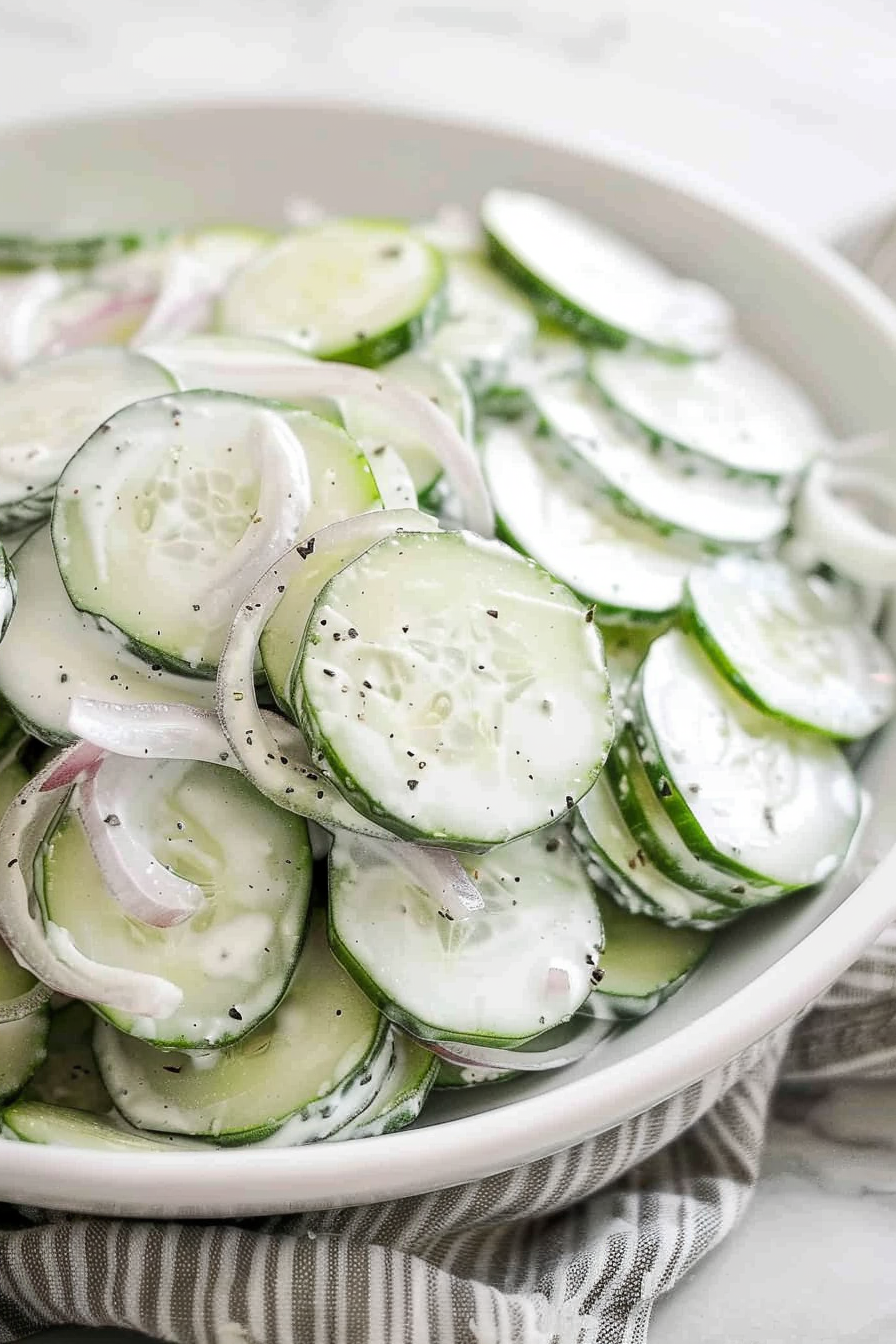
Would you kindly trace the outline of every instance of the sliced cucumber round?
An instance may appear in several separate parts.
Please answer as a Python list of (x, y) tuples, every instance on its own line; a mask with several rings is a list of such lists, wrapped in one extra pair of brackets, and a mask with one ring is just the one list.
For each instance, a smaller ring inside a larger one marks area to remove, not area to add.
[[(423, 495), (435, 485), (442, 475), (441, 463), (424, 441), (370, 403), (370, 399), (343, 398), (340, 407), (345, 428), (368, 454), (385, 445), (397, 450), (408, 468), (417, 495)], [(427, 397), (444, 412), (465, 438), (472, 438), (473, 408), (469, 392), (463, 379), (449, 363), (414, 351), (390, 362), (383, 370), (385, 378), (395, 380)]]
[(100, 1077), (92, 1049), (92, 1037), (96, 1017), (86, 1004), (74, 1000), (51, 1015), (46, 1058), (30, 1079), (22, 1095), (23, 1100), (103, 1115), (112, 1110), (112, 1102)]
[(588, 997), (602, 942), (601, 925), (591, 885), (565, 831), (553, 828), (463, 863), (482, 893), (485, 909), (465, 920), (450, 919), (383, 848), (372, 849), (362, 838), (338, 833), (330, 855), (330, 943), (337, 957), (387, 1016), (423, 1040), (460, 1040), (506, 1046), (520, 1044), (569, 1019)]
[(104, 420), (130, 403), (170, 391), (175, 384), (169, 374), (153, 361), (138, 353), (114, 348), (88, 349), (29, 366), (0, 388), (0, 526), (12, 530), (38, 521), (49, 514), (53, 498), (53, 488), (67, 462)]
[(654, 622), (674, 612), (682, 598), (686, 577), (701, 555), (658, 534), (653, 528), (620, 512), (589, 477), (571, 452), (518, 424), (491, 426), (484, 442), (483, 467), (497, 515), (500, 534), (515, 547), (538, 562), (595, 607), (601, 621)]
[(710, 461), (737, 473), (763, 477), (773, 482), (798, 475), (830, 438), (820, 416), (804, 392), (756, 352), (744, 346), (732, 346), (712, 360), (688, 364), (670, 363), (641, 352), (598, 353), (592, 358), (591, 373), (607, 401), (653, 437), (696, 458)]
[(848, 740), (864, 737), (888, 721), (896, 707), (896, 667), (891, 653), (857, 615), (844, 590), (816, 576), (801, 576), (783, 564), (731, 556), (689, 578), (686, 607), (693, 631), (721, 673), (755, 706), (796, 726)]
[(708, 952), (712, 941), (711, 934), (694, 928), (673, 928), (622, 908), (603, 893), (597, 892), (597, 899), (605, 931), (605, 947), (601, 962), (602, 976), (591, 999), (591, 1007), (596, 1016), (610, 1020), (624, 1020), (645, 1016), (681, 987)]
[(338, 1140), (368, 1137), (394, 1132), (410, 1125), (417, 1119), (438, 1074), (439, 1061), (433, 1054), (404, 1033), (393, 1030), (391, 1034), (394, 1057), (391, 1069), (380, 1091), (360, 1113), (331, 1137)]
[(160, 1134), (151, 1136), (142, 1134), (113, 1117), (93, 1114), (78, 1109), (36, 1101), (21, 1100), (6, 1108), (2, 1116), (4, 1136), (28, 1143), (53, 1144), (82, 1149), (129, 1152), (169, 1151), (186, 1147), (185, 1143)]
[(129, 827), (156, 862), (201, 887), (206, 900), (198, 912), (182, 923), (165, 928), (150, 927), (125, 914), (108, 890), (77, 814), (69, 812), (43, 845), (41, 900), (46, 921), (66, 932), (80, 953), (112, 966), (160, 974), (183, 990), (183, 1001), (172, 1016), (159, 1020), (137, 1017), (106, 1007), (98, 1009), (119, 1029), (163, 1047), (203, 1050), (220, 1047), (248, 1033), (274, 1009), (287, 988), (302, 942), (310, 895), (312, 862), (305, 821), (269, 803), (236, 772), (195, 761), (129, 762), (133, 785), (111, 823)]
[(639, 675), (640, 693), (634, 704), (637, 726), (646, 738), (641, 757), (660, 803), (692, 851), (726, 871), (796, 889), (822, 882), (841, 864), (859, 820), (860, 793), (849, 766), (837, 747), (820, 737), (799, 732), (760, 713), (732, 689), (695, 642), (680, 631), (672, 629), (652, 644)]
[(160, 235), (147, 235), (136, 233), (123, 233), (78, 237), (43, 238), (22, 234), (0, 234), (0, 272), (18, 272), (47, 267), (63, 270), (85, 270), (139, 250), (158, 241)]
[[(317, 596), (294, 673), (292, 700), (316, 757), (356, 809), (397, 834), (455, 848), (485, 849), (532, 831), (569, 811), (595, 780), (613, 737), (612, 711), (601, 643), (589, 613), (566, 588), (504, 546), (465, 533), (415, 532), (383, 539), (345, 567)], [(559, 732), (558, 725), (576, 723), (575, 735)]]
[(614, 704), (618, 708), (623, 705), (631, 683), (651, 643), (665, 627), (609, 625), (602, 629), (605, 656), (607, 664)]
[(492, 261), (532, 298), (541, 310), (583, 338), (620, 347), (633, 339), (668, 354), (691, 357), (715, 354), (721, 347), (730, 325), (730, 311), (724, 299), (704, 285), (678, 280), (664, 266), (629, 242), (570, 209), (536, 194), (493, 188), (484, 198), (480, 210)]
[(502, 381), (509, 360), (527, 350), (536, 336), (538, 323), (533, 309), (523, 296), (489, 265), (486, 259), (474, 253), (459, 253), (448, 257), (447, 313), (441, 326), (428, 343), (426, 349), (428, 354), (453, 366), (466, 378), (477, 397)]
[(219, 329), (238, 335), (269, 335), (286, 338), (305, 353), (376, 367), (419, 344), (438, 327), (444, 308), (445, 267), (439, 252), (403, 225), (385, 220), (342, 219), (329, 221), (291, 234), (236, 273), (217, 306)]
[(710, 930), (736, 917), (741, 911), (670, 879), (653, 861), (643, 845), (633, 836), (615, 800), (605, 773), (590, 792), (580, 802), (573, 835), (590, 874), (599, 887), (609, 886), (620, 902), (634, 914), (642, 914), (674, 927), (683, 926)]
[(209, 1137), (223, 1143), (255, 1142), (270, 1137), (292, 1143), (324, 1137), (364, 1109), (387, 1075), (392, 1056), (384, 1020), (329, 953), (323, 916), (315, 916), (289, 991), (276, 1012), (252, 1033), (210, 1057), (161, 1051), (98, 1021), (93, 1045), (106, 1087), (125, 1119), (141, 1129)]
[(545, 426), (581, 458), (608, 495), (624, 513), (644, 520), (665, 535), (680, 531), (705, 547), (753, 547), (771, 543), (787, 526), (790, 511), (765, 481), (727, 475), (713, 468), (696, 466), (696, 458), (685, 464), (679, 451), (655, 444), (606, 406), (595, 389), (580, 379), (546, 383), (533, 393), (534, 404)]
[(74, 739), (67, 726), (71, 700), (77, 696), (120, 703), (158, 702), (188, 704), (208, 709), (214, 707), (214, 683), (171, 673), (159, 663), (146, 662), (127, 649), (118, 634), (101, 629), (91, 617), (82, 615), (72, 606), (59, 574), (48, 527), (33, 534), (16, 553), (15, 563), (21, 598), (0, 648), (0, 692), (25, 728), (46, 743), (63, 746)]
[(45, 1059), (50, 1017), (48, 1006), (44, 1005), (25, 1017), (16, 1020), (0, 1023), (0, 1102), (17, 1094)]
[[(344, 431), (312, 415), (234, 394), (195, 391), (139, 403), (120, 412), (91, 437), (68, 466), (59, 484), (51, 529), (61, 575), (75, 606), (119, 628), (138, 652), (178, 670), (213, 676), (235, 609), (244, 593), (225, 583), (222, 570), (251, 560), (256, 530), (277, 521), (271, 533), (275, 554), (258, 553), (258, 573), (244, 581), (247, 587), (293, 541), (334, 520), (377, 506), (379, 496), (367, 461)], [(302, 508), (306, 463), (311, 509)]]
[[(382, 510), (376, 520), (370, 519), (363, 547), (354, 542), (342, 546), (326, 545), (318, 537), (314, 550), (306, 556), (303, 565), (284, 586), (285, 590), (277, 607), (265, 625), (259, 643), (261, 658), (271, 691), (279, 707), (290, 719), (295, 715), (290, 696), (293, 668), (300, 649), (310, 614), (320, 591), (329, 580), (378, 538), (371, 535), (375, 529), (383, 538), (395, 532), (395, 521), (389, 511)], [(421, 517), (417, 526), (423, 528), (426, 520)]]
[(526, 350), (510, 359), (498, 382), (483, 390), (478, 400), (480, 412), (500, 418), (516, 418), (530, 411), (537, 391), (543, 387), (551, 388), (555, 382), (581, 377), (586, 374), (588, 353), (586, 347), (562, 328), (544, 318), (539, 324), (538, 334)]

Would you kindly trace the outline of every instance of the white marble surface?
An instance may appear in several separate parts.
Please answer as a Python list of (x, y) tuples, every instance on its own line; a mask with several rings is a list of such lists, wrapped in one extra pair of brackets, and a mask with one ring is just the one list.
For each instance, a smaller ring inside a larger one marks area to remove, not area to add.
[[(321, 96), (375, 102), (538, 130), (584, 144), (603, 137), (634, 143), (688, 163), (804, 226), (831, 234), (896, 200), (896, 4), (885, 0), (659, 0), (360, 0), (154, 0), (0, 0), (0, 123), (139, 102)], [(773, 1123), (760, 1189), (741, 1228), (656, 1310), (650, 1344), (887, 1344), (896, 1339), (896, 1082), (891, 1086), (841, 1088)]]

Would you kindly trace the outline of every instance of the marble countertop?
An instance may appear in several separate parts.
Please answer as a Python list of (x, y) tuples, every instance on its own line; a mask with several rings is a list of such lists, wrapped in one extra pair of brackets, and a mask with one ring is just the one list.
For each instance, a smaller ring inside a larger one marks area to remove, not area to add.
[[(896, 201), (892, 128), (896, 122), (896, 7), (880, 0), (738, 0), (535, 0), (363, 0), (157, 0), (151, 5), (122, 0), (0, 0), (0, 123), (122, 105), (231, 97), (327, 97), (404, 107), (549, 133), (582, 145), (609, 138), (638, 145), (696, 167), (801, 226), (833, 236)], [(741, 1227), (655, 1311), (650, 1344), (883, 1344), (896, 1339), (896, 1278), (892, 1271), (896, 1212), (896, 1083), (839, 1089), (788, 1107), (773, 1120), (759, 1191)], [(102, 1332), (93, 1338), (114, 1344), (120, 1332)], [(73, 1332), (51, 1332), (58, 1344)]]

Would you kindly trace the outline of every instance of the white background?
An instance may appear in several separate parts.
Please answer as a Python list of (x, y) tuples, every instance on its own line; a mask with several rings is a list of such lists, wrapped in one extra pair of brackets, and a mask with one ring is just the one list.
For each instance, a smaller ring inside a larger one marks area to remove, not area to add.
[[(303, 4), (280, 0), (0, 0), (0, 123), (136, 102), (325, 96), (433, 111), (559, 134), (582, 145), (602, 136), (633, 143), (690, 164), (804, 227), (832, 234), (896, 201), (896, 0), (558, 0), (467, 0), (309, 0)], [(813, 1107), (800, 1123), (774, 1123), (763, 1183), (743, 1226), (656, 1313), (650, 1344), (888, 1344), (896, 1339), (896, 1086), (840, 1092)]]

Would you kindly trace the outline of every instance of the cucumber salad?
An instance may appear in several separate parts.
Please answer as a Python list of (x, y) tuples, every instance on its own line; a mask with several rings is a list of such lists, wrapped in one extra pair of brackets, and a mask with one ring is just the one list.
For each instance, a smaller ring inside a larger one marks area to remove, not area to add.
[(813, 499), (832, 460), (833, 434), (803, 391), (744, 340), (726, 300), (564, 206), (520, 190), (493, 189), (469, 221), (325, 217), (281, 233), (241, 226), (71, 239), (0, 236), (0, 1099), (5, 1139), (122, 1150), (297, 1144), (384, 1134), (415, 1122), (432, 1088), (472, 1087), (573, 1063), (661, 1003), (698, 970), (723, 925), (824, 882), (844, 862), (863, 809), (848, 752), (894, 713), (896, 668), (873, 626), (874, 582), (888, 579), (858, 534), (831, 556)]

